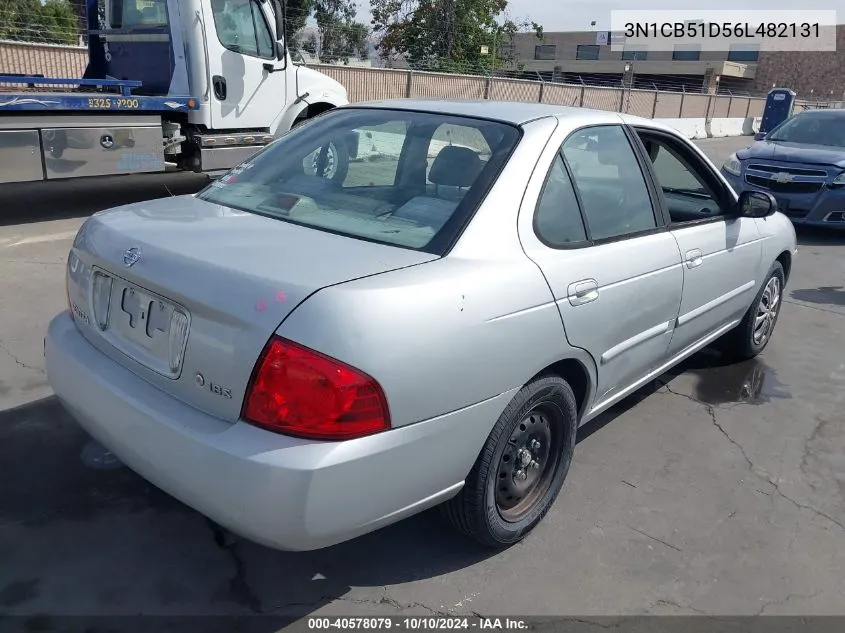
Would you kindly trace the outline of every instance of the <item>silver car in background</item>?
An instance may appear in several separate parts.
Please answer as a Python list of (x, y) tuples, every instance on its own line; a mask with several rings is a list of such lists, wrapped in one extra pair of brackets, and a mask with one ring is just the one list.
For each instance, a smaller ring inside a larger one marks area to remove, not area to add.
[(404, 100), (338, 108), (291, 132), (198, 194), (140, 203), (95, 214), (78, 231), (67, 266), (68, 310), (52, 320), (45, 342), (47, 374), (58, 398), (84, 428), (138, 474), (233, 532), (273, 548), (304, 551), (339, 543), (440, 504), (453, 525), (484, 544), (500, 548), (518, 541), (537, 525), (558, 496), (571, 462), (578, 427), (706, 345), (716, 342), (738, 359), (756, 356), (770, 341), (796, 250), (795, 232), (768, 194), (750, 191), (738, 197), (712, 164), (692, 143), (656, 122), (613, 113), (533, 104)]

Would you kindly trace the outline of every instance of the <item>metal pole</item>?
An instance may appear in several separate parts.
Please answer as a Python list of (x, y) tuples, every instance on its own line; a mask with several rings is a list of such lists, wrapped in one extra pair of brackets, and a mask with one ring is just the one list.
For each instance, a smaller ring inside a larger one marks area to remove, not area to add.
[(581, 81), (581, 89), (580, 94), (579, 107), (583, 107), (584, 105), (585, 91), (585, 85), (582, 78), (579, 75), (579, 81)]
[(411, 95), (412, 83), (413, 71), (409, 70), (407, 75), (405, 97), (409, 99)]
[(543, 82), (542, 76), (538, 74), (540, 78), (540, 85), (538, 103), (543, 103), (545, 84), (544, 80)]
[(658, 88), (657, 88), (656, 84), (653, 84), (654, 88), (653, 101), (653, 106), (651, 118), (654, 119), (656, 116), (656, 111), (658, 102), (659, 92)]
[(751, 101), (752, 97), (750, 96), (748, 97), (747, 98), (747, 102), (746, 113), (745, 118), (749, 118)]
[(682, 93), (679, 108), (679, 118), (683, 118), (683, 110), (685, 94), (685, 87), (682, 83)]

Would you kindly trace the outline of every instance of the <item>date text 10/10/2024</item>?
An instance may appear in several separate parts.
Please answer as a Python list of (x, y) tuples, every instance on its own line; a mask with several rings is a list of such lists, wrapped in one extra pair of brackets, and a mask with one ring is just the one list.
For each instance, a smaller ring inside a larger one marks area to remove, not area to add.
[(348, 618), (326, 617), (308, 617), (306, 626), (311, 630), (340, 630), (344, 629), (379, 630), (494, 630), (525, 630), (530, 627), (525, 620), (514, 618), (478, 617), (352, 617)]

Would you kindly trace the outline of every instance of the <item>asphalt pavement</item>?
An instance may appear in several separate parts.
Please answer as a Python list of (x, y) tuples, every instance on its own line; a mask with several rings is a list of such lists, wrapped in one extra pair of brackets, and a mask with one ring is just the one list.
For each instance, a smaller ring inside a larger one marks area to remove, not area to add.
[[(718, 355), (704, 352), (584, 428), (564, 490), (544, 522), (522, 543), (494, 555), (457, 535), (430, 512), (340, 546), (310, 553), (278, 553), (233, 537), (100, 453), (51, 395), (44, 371), (42, 340), (49, 319), (65, 307), (64, 262), (75, 231), (90, 212), (125, 202), (194, 191), (205, 182), (194, 175), (173, 175), (30, 185), (0, 191), (0, 496), (0, 614), (27, 616), (27, 630), (50, 630), (49, 616), (137, 614), (219, 615), (223, 614), (334, 615), (465, 614), (501, 615), (564, 614), (572, 616), (654, 614), (845, 614), (845, 256), (845, 235), (804, 232), (774, 339), (759, 360), (728, 366)], [(713, 139), (700, 144), (717, 163), (749, 139)], [(275, 630), (270, 619), (257, 621), (261, 631)]]

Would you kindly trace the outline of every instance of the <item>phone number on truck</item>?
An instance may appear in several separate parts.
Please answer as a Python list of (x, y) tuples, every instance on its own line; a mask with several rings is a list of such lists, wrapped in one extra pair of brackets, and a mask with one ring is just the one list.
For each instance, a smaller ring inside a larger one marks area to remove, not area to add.
[(92, 109), (138, 109), (140, 106), (140, 102), (138, 99), (130, 98), (88, 98), (88, 107)]

